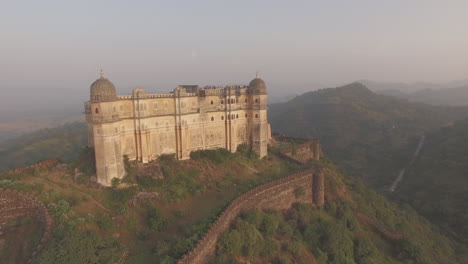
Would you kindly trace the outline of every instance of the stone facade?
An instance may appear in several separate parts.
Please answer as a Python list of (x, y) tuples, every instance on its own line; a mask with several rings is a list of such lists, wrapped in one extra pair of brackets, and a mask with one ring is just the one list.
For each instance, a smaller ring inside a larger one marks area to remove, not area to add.
[(248, 86), (227, 86), (223, 88), (209, 87), (201, 88), (195, 85), (182, 85), (175, 88), (173, 92), (165, 94), (149, 94), (142, 88), (135, 89), (131, 95), (116, 96), (114, 85), (101, 74), (100, 78), (91, 85), (90, 100), (85, 103), (85, 110), (88, 127), (88, 146), (95, 148), (97, 177), (99, 184), (110, 186), (113, 178), (123, 178), (125, 174), (123, 160), (124, 154), (131, 160), (136, 160), (146, 163), (156, 159), (163, 154), (175, 154), (178, 159), (188, 159), (191, 151), (222, 148), (235, 152), (239, 144), (248, 144), (261, 158), (267, 155), (267, 144), (271, 136), (270, 126), (267, 117), (267, 96), (265, 82), (258, 78), (252, 80)]
[[(228, 229), (232, 221), (236, 218), (238, 214), (244, 210), (257, 209), (269, 209), (280, 210), (290, 208), (292, 204), (297, 202), (314, 204), (317, 208), (323, 206), (324, 198), (324, 181), (315, 182), (316, 179), (323, 178), (323, 172), (321, 168), (312, 168), (268, 183), (257, 187), (240, 196), (233, 201), (229, 205), (210, 228), (206, 235), (199, 242), (194, 249), (182, 257), (177, 264), (201, 264), (208, 263), (215, 253), (217, 239), (222, 233)], [(298, 187), (306, 191), (304, 196), (299, 197), (295, 194)], [(320, 195), (314, 194), (315, 190), (322, 190)]]

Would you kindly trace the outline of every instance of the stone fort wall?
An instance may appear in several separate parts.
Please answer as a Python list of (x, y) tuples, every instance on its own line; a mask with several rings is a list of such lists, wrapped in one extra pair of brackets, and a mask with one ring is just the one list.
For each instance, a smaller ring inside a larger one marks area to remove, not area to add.
[[(192, 251), (184, 255), (182, 259), (178, 261), (178, 264), (198, 264), (207, 263), (210, 258), (214, 256), (216, 248), (216, 243), (219, 235), (228, 229), (231, 223), (241, 211), (252, 209), (271, 209), (280, 210), (290, 208), (292, 204), (297, 202), (308, 203), (312, 203), (318, 207), (323, 206), (324, 202), (324, 175), (322, 169), (310, 169), (261, 185), (243, 194), (230, 203), (230, 204), (218, 218), (203, 238)], [(302, 188), (305, 192), (304, 196), (299, 197), (294, 193), (298, 188)]]
[(31, 263), (32, 259), (41, 251), (52, 236), (51, 230), (52, 232), (53, 221), (43, 203), (42, 203), (35, 198), (31, 196), (14, 190), (0, 189), (0, 232), (10, 221), (19, 217), (24, 217), (28, 216), (32, 218), (36, 221), (40, 222), (43, 234), (41, 240), (34, 250), (28, 263)]
[(230, 87), (211, 89), (190, 89), (182, 87), (177, 87), (172, 94), (147, 94), (145, 90), (141, 88), (136, 89), (131, 96), (118, 96), (112, 101), (88, 101), (85, 106), (86, 118), (88, 125), (88, 146), (95, 148), (97, 177), (100, 184), (107, 186), (111, 185), (112, 178), (122, 178), (125, 173), (123, 162), (124, 155), (130, 159), (146, 163), (156, 159), (162, 154), (174, 154), (179, 159), (188, 159), (192, 151), (207, 149), (225, 148), (234, 153), (240, 144), (248, 144), (262, 157), (267, 156), (267, 144), (270, 137), (270, 129), (267, 117), (267, 94), (249, 94), (246, 87)]
[(322, 152), (319, 140), (317, 139), (313, 139), (304, 143), (282, 151), (280, 153), (283, 157), (300, 164), (306, 164), (310, 159), (318, 160), (322, 156)]

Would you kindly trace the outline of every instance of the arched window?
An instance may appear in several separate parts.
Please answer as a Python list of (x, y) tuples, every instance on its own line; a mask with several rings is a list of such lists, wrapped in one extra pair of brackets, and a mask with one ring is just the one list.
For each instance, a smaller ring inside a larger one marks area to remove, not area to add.
[(258, 118), (258, 114), (255, 114), (255, 118)]
[(258, 103), (258, 99), (255, 99), (255, 103)]
[(233, 104), (234, 103), (234, 99), (231, 99), (231, 103)]
[(247, 97), (246, 99), (245, 97), (245, 103), (249, 102), (248, 101)]
[(99, 109), (97, 108), (95, 108), (95, 114), (99, 114)]
[(239, 117), (238, 113), (237, 115), (236, 113), (236, 119), (240, 118)]
[(221, 120), (224, 120), (224, 116), (221, 116)]
[(214, 121), (214, 117), (211, 117), (211, 121)]
[(245, 118), (249, 117), (248, 116), (246, 112), (245, 114)]
[(224, 100), (221, 100), (221, 104), (224, 104)]
[(212, 99), (211, 101), (211, 105), (215, 104), (214, 103)]
[(227, 119), (230, 120), (231, 119), (231, 115), (227, 115)]

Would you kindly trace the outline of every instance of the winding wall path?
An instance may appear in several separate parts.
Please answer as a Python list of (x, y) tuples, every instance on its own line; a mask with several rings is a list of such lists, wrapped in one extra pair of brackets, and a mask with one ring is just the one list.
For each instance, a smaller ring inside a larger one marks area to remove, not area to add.
[[(185, 255), (177, 264), (198, 264), (207, 263), (211, 257), (215, 254), (216, 244), (219, 235), (228, 229), (231, 223), (241, 211), (252, 209), (274, 209), (278, 210), (290, 208), (292, 204), (298, 202), (309, 203), (313, 203), (318, 206), (322, 206), (324, 201), (323, 171), (320, 169), (307, 169), (307, 170), (261, 185), (243, 194), (230, 203), (230, 204), (224, 211), (210, 228), (204, 237), (191, 252)], [(295, 193), (298, 188), (305, 190), (305, 195), (298, 197)], [(314, 185), (314, 182), (321, 183)]]
[(51, 237), (51, 234), (53, 223), (52, 219), (43, 203), (42, 203), (32, 196), (14, 190), (4, 189), (0, 189), (0, 231), (13, 219), (27, 216), (31, 217), (36, 221), (40, 222), (43, 229), (43, 236), (33, 252), (31, 257), (33, 258), (40, 252)]

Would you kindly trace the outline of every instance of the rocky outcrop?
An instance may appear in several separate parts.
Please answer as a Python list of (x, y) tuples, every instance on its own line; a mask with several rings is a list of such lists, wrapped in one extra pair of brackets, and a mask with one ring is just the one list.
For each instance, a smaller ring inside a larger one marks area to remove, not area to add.
[[(323, 179), (323, 171), (318, 168), (304, 170), (303, 171), (259, 186), (243, 194), (230, 203), (230, 204), (218, 218), (201, 241), (197, 245), (194, 249), (183, 257), (177, 264), (200, 264), (208, 262), (215, 252), (218, 236), (229, 228), (230, 223), (234, 220), (241, 211), (253, 209), (273, 209), (278, 210), (290, 208), (292, 204), (297, 202), (308, 203), (312, 203), (318, 206), (322, 206), (324, 199), (324, 186), (314, 187), (316, 184), (313, 180)], [(297, 196), (295, 191), (299, 188), (303, 189), (306, 195)], [(313, 195), (316, 190), (321, 191), (320, 195)], [(318, 180), (318, 184), (323, 184), (324, 180)]]

